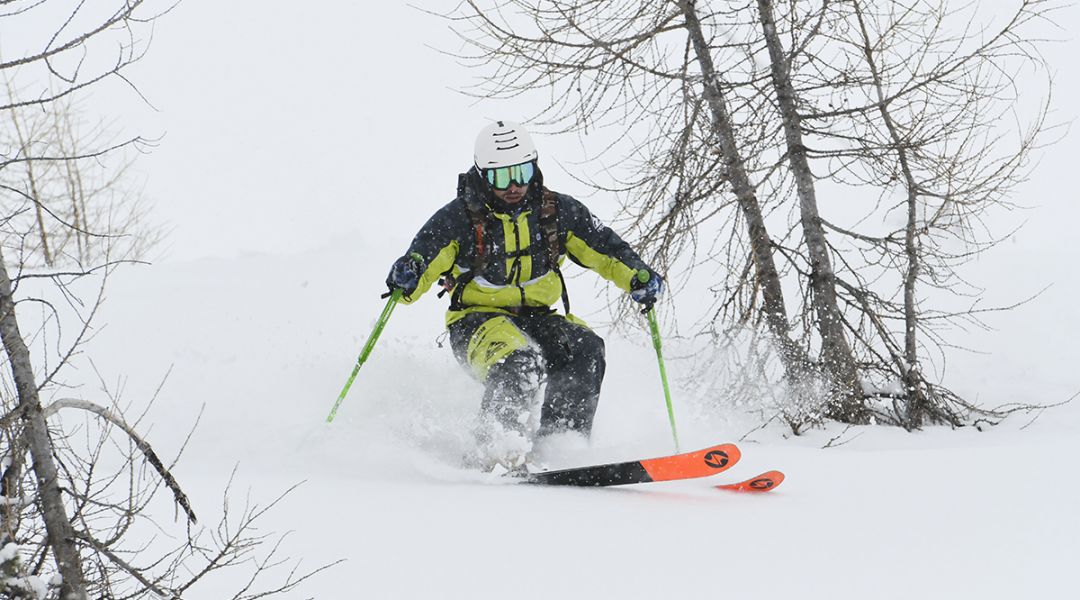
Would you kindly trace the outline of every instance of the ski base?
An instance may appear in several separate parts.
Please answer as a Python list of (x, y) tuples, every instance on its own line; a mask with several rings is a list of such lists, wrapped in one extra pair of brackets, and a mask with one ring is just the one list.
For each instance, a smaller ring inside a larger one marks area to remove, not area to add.
[(734, 444), (721, 444), (697, 451), (650, 459), (587, 466), (528, 474), (521, 483), (543, 485), (600, 487), (689, 479), (709, 476), (723, 472), (735, 464), (742, 457), (739, 449)]

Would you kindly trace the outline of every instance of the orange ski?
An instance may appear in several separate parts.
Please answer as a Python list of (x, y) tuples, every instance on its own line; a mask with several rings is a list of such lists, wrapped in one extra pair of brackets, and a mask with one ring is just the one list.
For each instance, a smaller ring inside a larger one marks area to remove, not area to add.
[(719, 473), (733, 466), (742, 455), (734, 444), (722, 444), (694, 452), (649, 459), (599, 465), (592, 465), (530, 474), (523, 479), (523, 483), (547, 485), (580, 486), (611, 486), (676, 480), (703, 477)]
[(738, 483), (725, 484), (714, 486), (719, 489), (745, 492), (767, 492), (776, 488), (784, 481), (785, 477), (783, 473), (773, 470), (761, 474), (757, 476)]

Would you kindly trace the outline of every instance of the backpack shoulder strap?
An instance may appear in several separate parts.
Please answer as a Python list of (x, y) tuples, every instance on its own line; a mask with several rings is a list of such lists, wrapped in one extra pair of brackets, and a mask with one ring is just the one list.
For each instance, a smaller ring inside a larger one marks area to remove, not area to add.
[(480, 273), (486, 269), (489, 257), (485, 246), (485, 211), (481, 200), (475, 197), (475, 192), (468, 187), (468, 173), (459, 174), (457, 192), (457, 196), (460, 200), (469, 218), (471, 230), (473, 234), (474, 252), (473, 263), (470, 270), (455, 279), (448, 273), (443, 273), (443, 281), (444, 291), (451, 290), (451, 310), (459, 310), (463, 308), (461, 298), (465, 285)]
[(544, 187), (542, 197), (539, 214), (539, 223), (542, 235), (545, 241), (548, 264), (554, 269), (558, 269), (558, 259), (561, 254), (560, 250), (558, 226), (558, 202), (556, 194)]
[(561, 247), (558, 226), (558, 195), (545, 187), (542, 191), (541, 202), (538, 221), (546, 247), (547, 262), (550, 269), (556, 273), (562, 286), (562, 297), (565, 313), (570, 314), (570, 305), (566, 283), (559, 266), (559, 259), (561, 255)]

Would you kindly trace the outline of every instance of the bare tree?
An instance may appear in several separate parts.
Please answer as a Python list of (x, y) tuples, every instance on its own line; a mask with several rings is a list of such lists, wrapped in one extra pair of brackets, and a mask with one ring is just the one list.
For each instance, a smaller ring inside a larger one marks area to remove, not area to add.
[[(768, 234), (756, 190), (744, 165), (745, 161), (738, 147), (738, 139), (728, 104), (724, 96), (722, 79), (713, 61), (711, 51), (705, 38), (696, 8), (691, 0), (683, 0), (678, 3), (683, 13), (687, 33), (695, 54), (700, 72), (700, 83), (712, 120), (712, 131), (719, 145), (719, 152), (724, 162), (725, 176), (736, 198), (748, 230), (757, 285), (761, 287), (762, 299), (761, 311), (767, 324), (777, 343), (790, 380), (799, 381), (805, 378), (808, 359), (803, 351), (792, 339), (782, 287), (773, 254), (773, 244)], [(791, 386), (796, 389), (802, 386)]]
[[(512, 97), (542, 88), (550, 91), (551, 104), (533, 120), (583, 132), (607, 126), (624, 128), (616, 137), (631, 144), (628, 162), (636, 169), (631, 177), (613, 187), (592, 183), (606, 190), (628, 193), (629, 228), (634, 230), (652, 258), (668, 271), (703, 260), (730, 266), (732, 254), (746, 267), (726, 272), (724, 291), (716, 307), (717, 313), (733, 314), (738, 324), (763, 323), (774, 344), (791, 391), (803, 391), (815, 372), (803, 346), (793, 338), (773, 241), (766, 224), (767, 209), (759, 197), (757, 178), (770, 167), (761, 165), (769, 134), (754, 128), (764, 121), (756, 111), (765, 110), (756, 87), (760, 79), (745, 41), (733, 41), (724, 47), (726, 63), (718, 68), (694, 2), (593, 1), (533, 3), (513, 0), (491, 8), (472, 1), (456, 20), (458, 34), (477, 52), (460, 56), (469, 64), (494, 71), (479, 84), (476, 94), (485, 97)], [(718, 218), (727, 220), (722, 226), (738, 247), (710, 247), (698, 258), (697, 231)], [(721, 73), (739, 73), (741, 80), (729, 81)]]
[[(824, 34), (785, 59), (799, 75), (802, 133), (812, 140), (808, 152), (831, 183), (871, 192), (884, 208), (872, 213), (884, 222), (893, 211), (903, 215), (903, 228), (882, 233), (879, 226), (844, 227), (822, 220), (839, 239), (829, 243), (843, 270), (836, 279), (838, 297), (845, 305), (844, 324), (857, 345), (863, 380), (873, 395), (890, 403), (876, 418), (917, 429), (926, 420), (958, 426), (974, 419), (1001, 417), (1001, 412), (976, 408), (930, 378), (925, 368), (930, 363), (920, 336), (945, 346), (949, 322), (978, 323), (979, 308), (937, 311), (919, 285), (953, 296), (967, 293), (958, 268), (999, 239), (982, 224), (982, 216), (997, 208), (1009, 206), (1009, 196), (1026, 177), (1031, 156), (1046, 133), (1046, 105), (1032, 105), (1025, 116), (1015, 112), (1021, 96), (1017, 77), (1024, 71), (1038, 72), (1044, 65), (1030, 26), (1050, 15), (1055, 5), (1041, 0), (1024, 0), (994, 26), (978, 26), (978, 5), (953, 6), (938, 0), (914, 2), (904, 6), (855, 0), (824, 4), (818, 14)], [(787, 26), (792, 35), (806, 19), (790, 16)], [(977, 305), (978, 290), (971, 291)]]
[[(172, 472), (179, 455), (167, 464), (140, 433), (140, 421), (130, 422), (119, 399), (102, 385), (103, 401), (63, 397), (65, 369), (88, 360), (82, 356), (110, 276), (118, 267), (138, 261), (157, 236), (147, 225), (139, 196), (131, 193), (125, 174), (133, 154), (149, 145), (142, 137), (116, 138), (106, 126), (88, 126), (78, 105), (84, 93), (109, 81), (133, 88), (123, 71), (145, 54), (153, 21), (172, 7), (144, 0), (115, 0), (109, 3), (29, 1), (0, 2), (0, 27), (20, 28), (29, 40), (24, 56), (0, 59), (4, 95), (0, 96), (0, 331), (7, 375), (0, 380), (0, 593), (17, 598), (80, 600), (91, 598), (184, 597), (211, 573), (243, 564), (250, 577), (233, 598), (258, 598), (291, 590), (325, 566), (305, 573), (294, 567), (265, 588), (262, 582), (287, 560), (279, 556), (280, 542), (257, 531), (258, 521), (268, 508), (249, 503), (239, 515), (229, 512), (229, 490), (225, 491), (224, 515), (215, 530), (197, 527), (195, 510)], [(171, 503), (185, 516), (172, 541), (159, 541), (151, 531), (166, 529), (153, 518)]]
[[(994, 30), (974, 28), (977, 4), (954, 9), (944, 0), (917, 0), (908, 3), (826, 0), (813, 3), (779, 3), (763, 0), (742, 3), (568, 0), (539, 3), (512, 0), (489, 5), (470, 0), (454, 15), (455, 29), (471, 52), (455, 54), (486, 73), (472, 93), (484, 98), (508, 98), (543, 90), (549, 101), (532, 121), (584, 134), (617, 129), (594, 160), (604, 164), (612, 153), (630, 175), (608, 184), (582, 178), (599, 189), (626, 195), (626, 223), (653, 257), (670, 270), (679, 264), (684, 274), (708, 265), (718, 266), (717, 301), (702, 331), (716, 344), (740, 343), (749, 352), (777, 353), (794, 400), (777, 409), (795, 432), (826, 417), (853, 423), (890, 422), (918, 428), (925, 419), (957, 425), (996, 414), (972, 406), (925, 376), (925, 352), (919, 334), (946, 346), (940, 327), (952, 320), (977, 319), (979, 310), (931, 311), (917, 292), (919, 282), (956, 292), (955, 267), (994, 240), (978, 231), (978, 213), (1001, 204), (1020, 180), (1043, 127), (1042, 114), (1009, 153), (994, 155), (1005, 133), (997, 119), (1017, 95), (1009, 94), (1016, 68), (1040, 67), (1036, 44), (1025, 28), (1049, 9), (1047, 1), (1024, 0), (1012, 19)], [(819, 205), (820, 190), (882, 200), (898, 193), (908, 218), (902, 231), (880, 234), (874, 220), (888, 217), (889, 209), (869, 215), (860, 226), (838, 226)], [(769, 357), (744, 355), (735, 361), (766, 375)], [(803, 304), (791, 307), (784, 302), (784, 283), (801, 291)], [(764, 347), (752, 330), (744, 336), (739, 328), (763, 326), (773, 344)], [(948, 239), (969, 245), (957, 252)], [(868, 30), (866, 12), (877, 15)], [(785, 209), (792, 216), (778, 228)], [(896, 290), (882, 286), (900, 280)]]

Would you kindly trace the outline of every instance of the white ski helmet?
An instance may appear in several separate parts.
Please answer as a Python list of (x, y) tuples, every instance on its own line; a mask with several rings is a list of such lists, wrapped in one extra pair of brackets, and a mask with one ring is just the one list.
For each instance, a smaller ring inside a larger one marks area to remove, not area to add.
[(510, 121), (496, 121), (482, 129), (478, 135), (475, 143), (474, 156), (475, 165), (480, 169), (486, 169), (511, 166), (536, 160), (538, 156), (536, 149), (528, 132), (523, 126), (518, 123)]

